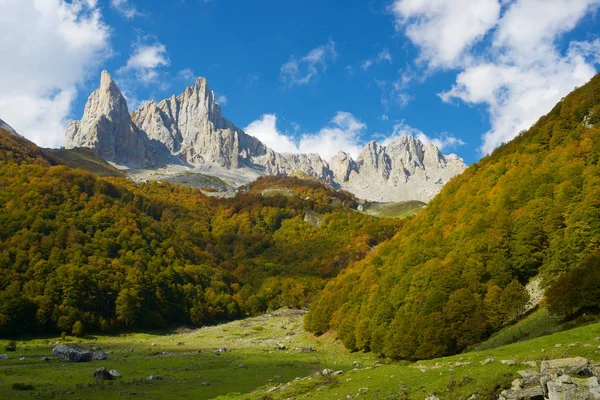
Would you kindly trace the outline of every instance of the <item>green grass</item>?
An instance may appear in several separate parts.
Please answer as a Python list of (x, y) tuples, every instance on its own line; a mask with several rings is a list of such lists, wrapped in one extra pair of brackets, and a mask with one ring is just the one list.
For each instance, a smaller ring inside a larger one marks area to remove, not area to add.
[[(342, 347), (331, 334), (316, 338), (302, 331), (302, 314), (293, 311), (282, 310), (273, 314), (185, 332), (134, 333), (111, 336), (105, 335), (81, 339), (69, 338), (88, 347), (97, 346), (108, 352), (113, 352), (106, 361), (72, 364), (57, 361), (41, 362), (40, 357), (49, 356), (57, 338), (18, 340), (16, 352), (8, 353), (11, 359), (0, 361), (0, 398), (73, 399), (110, 399), (114, 398), (177, 399), (183, 398), (204, 399), (345, 399), (349, 396), (377, 399), (421, 399), (433, 394), (443, 399), (467, 398), (475, 392), (485, 398), (492, 398), (516, 378), (518, 370), (529, 368), (521, 364), (510, 366), (499, 363), (504, 359), (513, 359), (518, 362), (576, 356), (583, 356), (595, 361), (600, 360), (599, 340), (600, 324), (596, 323), (509, 345), (438, 359), (414, 363), (380, 360), (372, 353), (351, 353)], [(124, 378), (97, 384), (92, 377), (95, 369), (101, 366), (119, 371)], [(319, 376), (314, 373), (325, 368), (344, 372), (338, 376)], [(14, 383), (31, 384), (34, 390), (21, 391), (12, 389)], [(147, 382), (145, 378), (152, 374), (163, 375), (164, 381)], [(538, 316), (526, 326), (544, 326), (542, 316)], [(217, 357), (213, 350), (225, 346), (229, 351)], [(304, 353), (294, 348), (311, 346), (316, 352)], [(287, 351), (273, 350), (278, 343), (285, 344)], [(481, 361), (491, 357), (496, 361), (482, 366)], [(4, 349), (9, 340), (0, 340), (0, 349)]]
[(66, 165), (72, 168), (77, 168), (84, 169), (93, 173), (98, 176), (105, 176), (126, 177), (125, 173), (112, 166), (99, 156), (91, 149), (87, 148), (76, 148), (72, 149), (48, 149), (51, 153)]
[(387, 203), (366, 203), (363, 210), (367, 213), (378, 216), (392, 218), (404, 218), (415, 215), (423, 208), (427, 205), (425, 203), (418, 201), (405, 201), (407, 202)]

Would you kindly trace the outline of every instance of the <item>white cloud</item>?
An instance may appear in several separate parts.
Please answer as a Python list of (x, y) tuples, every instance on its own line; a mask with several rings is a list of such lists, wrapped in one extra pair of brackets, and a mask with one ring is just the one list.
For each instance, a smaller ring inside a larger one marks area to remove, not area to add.
[(392, 58), (391, 54), (388, 49), (384, 49), (379, 53), (375, 57), (364, 60), (361, 66), (363, 70), (367, 70), (372, 66), (376, 64), (379, 64), (385, 61), (392, 63)]
[(441, 151), (450, 149), (465, 145), (466, 143), (459, 138), (445, 132), (435, 137), (431, 137), (427, 135), (422, 131), (407, 124), (403, 120), (399, 123), (394, 125), (392, 134), (382, 141), (383, 146), (388, 146), (391, 142), (402, 136), (407, 135), (412, 136), (425, 144), (432, 143)]
[(139, 39), (133, 46), (133, 52), (126, 64), (118, 70), (118, 74), (125, 74), (131, 72), (135, 74), (136, 78), (144, 84), (155, 83), (158, 79), (160, 75), (160, 68), (167, 67), (171, 64), (168, 56), (166, 48), (162, 43), (156, 41), (148, 45)]
[(103, 20), (95, 0), (75, 0), (68, 2), (61, 0), (1, 0), (0, 24), (5, 32), (0, 37), (0, 52), (3, 56), (0, 65), (0, 116), (20, 133), (41, 146), (48, 147), (57, 147), (63, 144), (66, 124), (80, 85), (91, 75), (95, 75), (96, 69), (111, 53), (109, 42), (110, 30)]
[(596, 73), (595, 64), (599, 63), (600, 44), (596, 41), (571, 42), (567, 50), (561, 50), (558, 39), (577, 25), (581, 19), (590, 14), (600, 4), (600, 0), (514, 0), (510, 1), (488, 0), (472, 1), (460, 0), (465, 7), (458, 6), (456, 1), (444, 0), (396, 0), (393, 7), (398, 25), (421, 51), (420, 60), (427, 62), (429, 69), (460, 69), (454, 86), (439, 96), (447, 102), (457, 99), (470, 104), (483, 104), (488, 107), (492, 128), (483, 135), (482, 153), (488, 153), (503, 142), (511, 140), (522, 130), (529, 128), (535, 121), (575, 87), (586, 83)]
[(219, 103), (221, 105), (226, 105), (228, 101), (227, 97), (224, 95), (218, 95), (216, 99), (217, 103)]
[(298, 152), (298, 148), (293, 138), (278, 131), (276, 126), (277, 118), (275, 114), (263, 114), (259, 120), (254, 121), (243, 129), (246, 133), (259, 139), (266, 145), (276, 151), (290, 153)]
[(501, 10), (500, 2), (495, 0), (396, 0), (391, 7), (396, 19), (397, 30), (402, 30), (411, 41), (421, 49), (421, 58), (432, 67), (452, 67), (466, 54), (464, 54), (477, 40), (482, 38), (497, 22)]
[(193, 82), (196, 80), (196, 76), (192, 69), (187, 68), (180, 70), (177, 74), (178, 78), (188, 82)]
[(120, 14), (124, 17), (128, 19), (132, 19), (137, 16), (141, 16), (142, 15), (135, 6), (130, 4), (128, 0), (110, 0), (110, 6)]
[[(265, 114), (260, 119), (253, 122), (244, 129), (249, 135), (256, 137), (275, 151), (291, 153), (317, 153), (325, 160), (329, 160), (340, 150), (344, 150), (356, 158), (360, 152), (362, 147), (360, 136), (366, 128), (365, 124), (360, 121), (353, 115), (347, 112), (338, 112), (335, 116), (325, 127), (314, 133), (302, 133), (295, 137), (279, 131), (276, 126), (277, 118), (274, 114)], [(293, 124), (294, 130), (300, 130), (299, 125)]]
[(333, 62), (337, 57), (334, 40), (329, 39), (326, 44), (318, 47), (312, 50), (305, 56), (299, 59), (292, 56), (288, 62), (283, 65), (280, 70), (280, 79), (284, 85), (289, 87), (295, 85), (303, 85), (308, 83), (321, 72), (325, 72), (329, 62)]

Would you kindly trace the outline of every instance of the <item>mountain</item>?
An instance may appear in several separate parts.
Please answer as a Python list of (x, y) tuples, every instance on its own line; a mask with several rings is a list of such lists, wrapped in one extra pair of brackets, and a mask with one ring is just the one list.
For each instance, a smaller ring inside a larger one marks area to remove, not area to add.
[(156, 102), (152, 101), (129, 114), (126, 101), (108, 72), (103, 71), (100, 86), (88, 99), (82, 120), (71, 122), (67, 128), (65, 148), (86, 147), (94, 148), (107, 161), (132, 168), (151, 168), (169, 165), (180, 165), (205, 171), (208, 166), (212, 174), (225, 178), (236, 176), (246, 183), (258, 175), (276, 175), (289, 176), (296, 172), (302, 172), (339, 188), (343, 188), (371, 201), (428, 200), (440, 190), (443, 185), (467, 167), (456, 155), (445, 156), (432, 144), (425, 145), (412, 137), (401, 137), (386, 146), (370, 141), (356, 161), (343, 152), (328, 163), (317, 154), (279, 153), (271, 149), (256, 138), (248, 135), (222, 116), (222, 110), (204, 78), (199, 78), (181, 94)]
[[(158, 328), (173, 324), (202, 324), (254, 314), (281, 307), (305, 308), (329, 280), (351, 262), (361, 259), (375, 246), (391, 237), (404, 221), (378, 218), (355, 211), (359, 204), (351, 194), (326, 187), (323, 183), (288, 177), (261, 177), (232, 198), (210, 199), (198, 190), (163, 182), (135, 183), (128, 179), (113, 176), (101, 177), (78, 168), (70, 168), (54, 155), (23, 138), (0, 129), (0, 260), (0, 335), (24, 332), (81, 332), (81, 327), (91, 331), (112, 331), (127, 327)], [(82, 164), (98, 174), (108, 175), (113, 173), (90, 149), (56, 151), (56, 155), (75, 165)], [(318, 220), (318, 226), (312, 226), (309, 217)]]
[(128, 109), (127, 102), (108, 72), (103, 71), (101, 76), (100, 87), (90, 95), (86, 104), (82, 120), (69, 123), (66, 133), (65, 148), (69, 149), (79, 147), (85, 147), (94, 148), (99, 155), (108, 161), (135, 167), (149, 167), (155, 164), (155, 155), (148, 137), (132, 122)]
[(14, 135), (18, 135), (18, 133), (9, 125), (1, 119), (0, 120), (0, 129), (4, 130), (6, 132), (10, 133)]
[[(543, 288), (550, 288), (546, 293), (547, 303), (567, 314), (600, 306), (600, 201), (600, 74), (585, 85), (568, 95), (530, 129), (473, 165), (445, 186), (426, 208), (405, 224), (392, 239), (382, 244), (364, 260), (353, 264), (329, 283), (312, 306), (304, 325), (318, 335), (332, 329), (351, 350), (370, 350), (391, 358), (421, 359), (456, 353), (473, 346), (503, 326), (510, 324), (524, 312), (529, 296), (524, 287), (535, 277), (541, 278)], [(374, 146), (371, 153), (381, 159), (382, 150)]]
[(355, 162), (347, 153), (339, 152), (330, 163), (335, 179), (343, 189), (347, 190), (362, 198), (373, 201), (391, 201), (395, 199), (408, 199), (426, 201), (430, 199), (453, 177), (463, 172), (466, 167), (462, 159), (454, 155), (444, 156), (433, 143), (425, 144), (411, 136), (406, 135), (398, 138), (384, 146), (374, 141), (368, 142)]

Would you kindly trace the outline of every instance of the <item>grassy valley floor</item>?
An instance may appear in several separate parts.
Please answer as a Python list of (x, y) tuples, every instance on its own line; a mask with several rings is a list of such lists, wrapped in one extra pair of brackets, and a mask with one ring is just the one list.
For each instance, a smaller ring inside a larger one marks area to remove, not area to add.
[[(77, 343), (89, 348), (96, 346), (108, 353), (108, 360), (85, 363), (65, 363), (55, 360), (41, 362), (40, 357), (50, 356), (55, 344), (64, 340), (54, 338), (17, 341), (17, 351), (7, 353), (11, 359), (0, 361), (0, 398), (65, 399), (212, 399), (343, 399), (356, 397), (374, 399), (421, 399), (434, 394), (441, 399), (466, 399), (476, 392), (484, 399), (491, 399), (517, 377), (517, 371), (528, 368), (523, 362), (567, 357), (582, 356), (594, 361), (600, 360), (600, 323), (593, 324), (510, 345), (438, 359), (414, 363), (379, 360), (371, 353), (350, 353), (328, 335), (316, 339), (302, 330), (302, 312), (281, 310), (271, 314), (192, 331), (180, 329), (178, 333), (136, 333), (111, 336), (89, 336), (83, 339), (68, 338), (66, 343)], [(117, 370), (123, 377), (110, 381), (95, 381), (93, 372), (100, 367)], [(15, 383), (32, 384), (34, 389), (24, 391), (12, 389)], [(164, 376), (162, 381), (147, 381), (147, 377), (154, 374)], [(341, 372), (324, 376), (317, 373), (324, 369)], [(517, 361), (515, 366), (504, 365), (501, 360)], [(215, 349), (226, 347), (228, 351), (217, 355)], [(0, 344), (0, 354), (8, 343), (4, 339)], [(480, 364), (491, 357), (494, 361), (485, 365)], [(275, 350), (283, 346), (286, 350)]]

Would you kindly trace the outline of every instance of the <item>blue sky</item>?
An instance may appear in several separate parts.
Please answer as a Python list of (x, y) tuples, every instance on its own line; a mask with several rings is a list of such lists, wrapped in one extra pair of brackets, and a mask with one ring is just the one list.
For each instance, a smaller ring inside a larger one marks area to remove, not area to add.
[[(148, 99), (158, 100), (180, 92), (198, 76), (204, 76), (221, 101), (224, 116), (280, 151), (315, 151), (327, 158), (340, 148), (356, 154), (364, 143), (374, 138), (385, 143), (405, 132), (437, 143), (444, 153), (457, 153), (469, 164), (530, 125), (572, 89), (590, 79), (600, 64), (598, 0), (413, 0), (265, 0), (254, 2), (239, 0), (182, 0), (178, 1), (140, 0), (0, 0), (0, 23), (8, 27), (8, 40), (0, 41), (1, 54), (14, 54), (13, 60), (0, 68), (0, 117), (42, 146), (60, 146), (66, 121), (81, 117), (88, 94), (97, 87), (101, 69), (109, 70), (125, 94), (132, 109)], [(32, 51), (11, 47), (25, 40)]]

